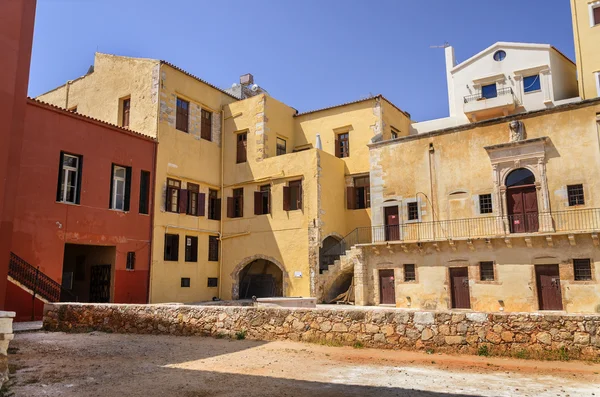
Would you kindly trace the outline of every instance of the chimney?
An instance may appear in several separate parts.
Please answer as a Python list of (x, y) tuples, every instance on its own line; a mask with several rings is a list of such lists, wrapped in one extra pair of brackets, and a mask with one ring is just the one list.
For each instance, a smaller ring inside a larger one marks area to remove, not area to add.
[(456, 62), (454, 50), (453, 46), (447, 46), (445, 49), (446, 75), (447, 81), (449, 112), (450, 117), (454, 117), (456, 114), (456, 108), (454, 87), (454, 83), (452, 77), (451, 70), (456, 66)]
[(241, 76), (240, 77), (240, 84), (244, 86), (246, 85), (250, 85), (254, 84), (254, 79), (252, 74), (248, 73)]

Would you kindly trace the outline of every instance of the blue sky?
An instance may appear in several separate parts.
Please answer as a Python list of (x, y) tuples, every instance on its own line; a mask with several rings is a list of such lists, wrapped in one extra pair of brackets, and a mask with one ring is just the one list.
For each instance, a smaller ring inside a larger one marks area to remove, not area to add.
[(420, 121), (446, 116), (448, 112), (443, 49), (430, 49), (447, 41), (455, 47), (457, 61), (461, 62), (499, 40), (552, 44), (574, 61), (573, 39), (569, 0), (506, 0), (502, 2), (490, 0), (363, 0), (310, 0), (302, 1), (280, 0), (219, 0), (38, 0), (30, 80), (29, 95), (35, 96), (84, 74), (92, 63), (95, 51), (129, 56), (164, 59), (222, 88), (227, 88), (245, 73), (253, 73), (256, 82), (277, 99), (301, 111), (333, 105), (381, 93), (401, 108), (411, 113), (414, 120)]

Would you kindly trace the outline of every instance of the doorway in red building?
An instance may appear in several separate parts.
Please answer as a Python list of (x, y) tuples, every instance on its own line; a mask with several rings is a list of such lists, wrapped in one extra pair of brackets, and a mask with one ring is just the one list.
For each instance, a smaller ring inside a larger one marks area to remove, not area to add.
[[(65, 248), (63, 264), (62, 284), (64, 289), (70, 292), (80, 302), (104, 303), (113, 302), (113, 297), (114, 275), (116, 252), (116, 247), (112, 246), (102, 246), (75, 244), (65, 244)], [(61, 301), (72, 300), (72, 296), (65, 296), (68, 294), (62, 294)]]

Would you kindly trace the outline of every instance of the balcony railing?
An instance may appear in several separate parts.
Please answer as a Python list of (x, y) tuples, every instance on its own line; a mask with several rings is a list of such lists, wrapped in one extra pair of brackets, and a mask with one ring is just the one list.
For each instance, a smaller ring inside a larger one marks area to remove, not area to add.
[(405, 223), (400, 225), (393, 225), (366, 227), (358, 227), (337, 244), (320, 255), (325, 264), (331, 264), (353, 246), (360, 244), (367, 244), (383, 242), (417, 242), (440, 241), (456, 239), (485, 238), (500, 238), (512, 235), (567, 233), (583, 233), (600, 232), (600, 208), (587, 209), (541, 213), (532, 213), (499, 217), (484, 217), (426, 222)]
[(496, 96), (492, 97), (484, 97), (481, 92), (479, 92), (475, 94), (469, 95), (464, 97), (464, 103), (474, 102), (477, 101), (485, 99), (491, 99), (505, 95), (513, 95), (513, 91), (511, 87), (506, 87), (502, 88), (496, 90)]

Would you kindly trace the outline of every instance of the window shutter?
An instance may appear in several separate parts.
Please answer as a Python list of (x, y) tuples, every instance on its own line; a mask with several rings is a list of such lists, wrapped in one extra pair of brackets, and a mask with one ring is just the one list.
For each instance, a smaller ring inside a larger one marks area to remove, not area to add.
[(229, 218), (233, 218), (235, 214), (235, 201), (233, 197), (228, 197), (227, 200), (227, 217)]
[(179, 235), (177, 234), (178, 235), (174, 235), (173, 243), (173, 247), (172, 247), (174, 254), (174, 261), (178, 261), (179, 245)]
[(220, 198), (214, 200), (215, 210), (215, 220), (221, 220), (221, 210), (222, 212), (221, 204), (221, 200)]
[(243, 215), (244, 203), (243, 196), (239, 197), (238, 197), (240, 209), (240, 213), (239, 216), (241, 217), (245, 216)]
[(269, 188), (268, 195), (268, 204), (269, 214), (270, 214), (272, 210), (271, 207), (272, 200), (271, 199), (271, 191)]
[(195, 215), (201, 216), (205, 216), (206, 197), (205, 193), (199, 193), (198, 196), (198, 213)]
[(182, 188), (179, 192), (179, 201), (178, 203), (179, 213), (187, 213), (188, 203), (188, 190)]
[(79, 158), (78, 165), (77, 188), (76, 193), (76, 204), (80, 204), (81, 189), (82, 183), (83, 163), (83, 157), (82, 155), (77, 158)]
[(596, 7), (593, 9), (594, 21), (595, 25), (596, 25), (600, 24), (600, 7)]
[[(64, 171), (63, 172), (64, 153), (60, 152), (59, 162), (58, 173), (59, 171), (57, 186), (57, 192), (56, 201), (60, 201), (59, 202), (63, 200), (63, 193), (61, 188), (62, 186), (63, 177)], [(77, 201), (79, 198), (77, 194), (77, 196)]]
[(109, 208), (112, 209), (113, 196), (114, 180), (114, 164), (111, 164), (111, 168), (110, 185), (109, 205)]
[(258, 191), (254, 191), (254, 214), (257, 215), (261, 215), (262, 213), (262, 202), (263, 192)]
[(347, 209), (356, 209), (356, 195), (355, 188), (353, 187), (347, 187)]
[(302, 210), (303, 206), (303, 194), (302, 183), (300, 182), (298, 186), (298, 194), (297, 209)]
[(124, 211), (129, 211), (130, 209), (131, 186), (132, 172), (132, 168), (130, 167), (126, 167), (126, 175), (125, 188), (124, 207)]
[(290, 189), (288, 186), (284, 186), (283, 189), (283, 210), (285, 211), (289, 211), (290, 209)]
[(341, 158), (341, 151), (339, 138), (338, 140), (336, 137), (335, 142), (335, 156), (339, 158)]
[(171, 207), (171, 198), (172, 196), (170, 187), (169, 189), (168, 181), (167, 184), (165, 201), (165, 211), (170, 211)]

